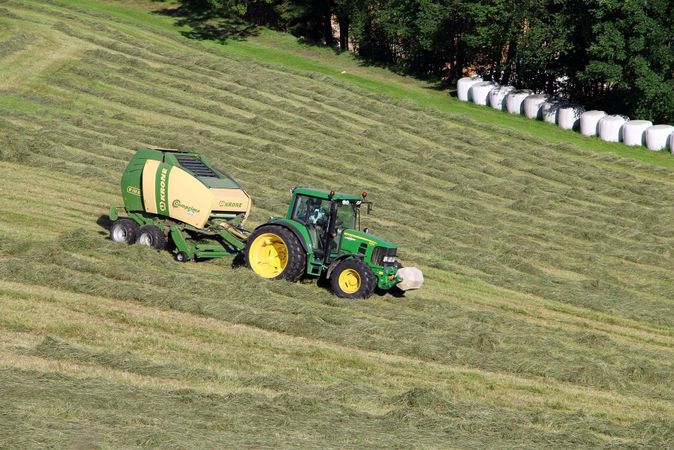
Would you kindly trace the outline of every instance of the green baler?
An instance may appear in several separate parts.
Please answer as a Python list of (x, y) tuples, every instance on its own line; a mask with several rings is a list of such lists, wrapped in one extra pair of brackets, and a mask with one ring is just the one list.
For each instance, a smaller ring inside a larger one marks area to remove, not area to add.
[(138, 151), (129, 163), (122, 177), (121, 185), (124, 207), (110, 209), (111, 226), (109, 235), (113, 241), (148, 245), (159, 250), (170, 247), (178, 261), (185, 262), (193, 259), (216, 258), (243, 252), (247, 265), (262, 278), (297, 281), (306, 276), (328, 278), (335, 294), (344, 298), (367, 298), (378, 288), (386, 292), (395, 287), (402, 290), (417, 289), (423, 282), (423, 276), (417, 268), (402, 268), (396, 259), (397, 246), (368, 232), (367, 228), (360, 230), (360, 212), (363, 205), (370, 211), (371, 203), (366, 201), (366, 193), (358, 196), (302, 187), (294, 187), (290, 204), (285, 217), (274, 217), (251, 232), (242, 227), (251, 207), (250, 197), (230, 176), (212, 166), (207, 159), (195, 153), (147, 147)]

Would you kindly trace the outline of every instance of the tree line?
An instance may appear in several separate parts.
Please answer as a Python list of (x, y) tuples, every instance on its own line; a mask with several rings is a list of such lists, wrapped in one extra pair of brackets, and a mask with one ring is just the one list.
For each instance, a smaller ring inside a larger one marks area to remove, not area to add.
[(290, 32), (309, 41), (351, 50), (369, 62), (380, 64), (420, 77), (452, 83), (469, 72), (481, 73), (485, 79), (559, 95), (587, 106), (663, 123), (674, 123), (674, 14), (674, 0), (282, 0), (182, 0), (192, 8), (208, 9), (219, 17), (235, 17), (248, 22)]

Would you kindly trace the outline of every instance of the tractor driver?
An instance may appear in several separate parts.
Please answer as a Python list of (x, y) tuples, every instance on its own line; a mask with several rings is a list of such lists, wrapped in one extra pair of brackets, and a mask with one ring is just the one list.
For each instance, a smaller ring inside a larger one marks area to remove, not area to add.
[(304, 216), (305, 220), (304, 221), (307, 226), (315, 247), (322, 250), (323, 239), (327, 222), (328, 214), (322, 206), (322, 200), (315, 198), (308, 198), (306, 202), (306, 208)]
[(307, 224), (323, 226), (327, 217), (327, 214), (321, 206), (322, 200), (314, 198), (309, 198), (306, 205), (307, 207)]

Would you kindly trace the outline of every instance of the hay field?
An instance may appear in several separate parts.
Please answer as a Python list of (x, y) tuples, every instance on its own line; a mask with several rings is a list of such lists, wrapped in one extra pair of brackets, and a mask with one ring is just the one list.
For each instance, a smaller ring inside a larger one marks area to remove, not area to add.
[[(87, 447), (210, 448), (237, 447), (608, 448), (674, 447), (674, 169), (544, 139), (375, 93), (325, 75), (243, 57), (223, 46), (204, 45), (153, 23), (154, 17), (116, 3), (21, 0), (0, 1), (0, 448)], [(426, 286), (401, 298), (377, 295), (366, 301), (342, 301), (314, 283), (267, 282), (225, 260), (179, 265), (169, 254), (107, 241), (107, 208), (120, 203), (118, 180), (127, 160), (141, 144), (199, 150), (238, 179), (255, 200), (250, 227), (285, 211), (291, 186), (302, 184), (353, 192), (368, 191), (376, 207), (363, 224), (399, 245), (401, 261), (424, 270)]]

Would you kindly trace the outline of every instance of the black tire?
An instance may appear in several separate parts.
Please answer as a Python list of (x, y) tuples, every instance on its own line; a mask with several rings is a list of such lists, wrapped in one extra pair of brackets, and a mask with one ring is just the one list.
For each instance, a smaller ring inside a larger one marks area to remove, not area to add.
[(182, 251), (179, 251), (175, 256), (176, 261), (183, 263), (188, 262), (190, 259), (187, 253)]
[(245, 253), (245, 263), (251, 270), (255, 271), (251, 265), (250, 256), (251, 247), (255, 240), (264, 234), (271, 233), (280, 238), (286, 246), (288, 252), (287, 257), (288, 259), (285, 267), (281, 273), (272, 279), (277, 280), (285, 280), (293, 282), (298, 281), (303, 277), (306, 271), (306, 264), (307, 256), (298, 238), (291, 231), (284, 227), (276, 225), (265, 225), (255, 230), (248, 238)]
[(115, 242), (123, 242), (129, 245), (134, 244), (137, 240), (140, 233), (140, 228), (134, 220), (127, 218), (120, 218), (113, 222), (110, 228), (110, 239)]
[(138, 243), (142, 245), (146, 245), (153, 248), (157, 250), (163, 250), (166, 246), (167, 241), (164, 232), (158, 227), (154, 225), (145, 225), (140, 228), (140, 232), (138, 238)]
[[(364, 299), (370, 297), (373, 293), (377, 285), (377, 280), (375, 275), (371, 268), (365, 263), (358, 259), (346, 259), (337, 264), (330, 277), (330, 281), (332, 290), (339, 298), (359, 298)], [(355, 292), (346, 292), (340, 284), (340, 275), (347, 270), (356, 271), (359, 277), (360, 284)]]

